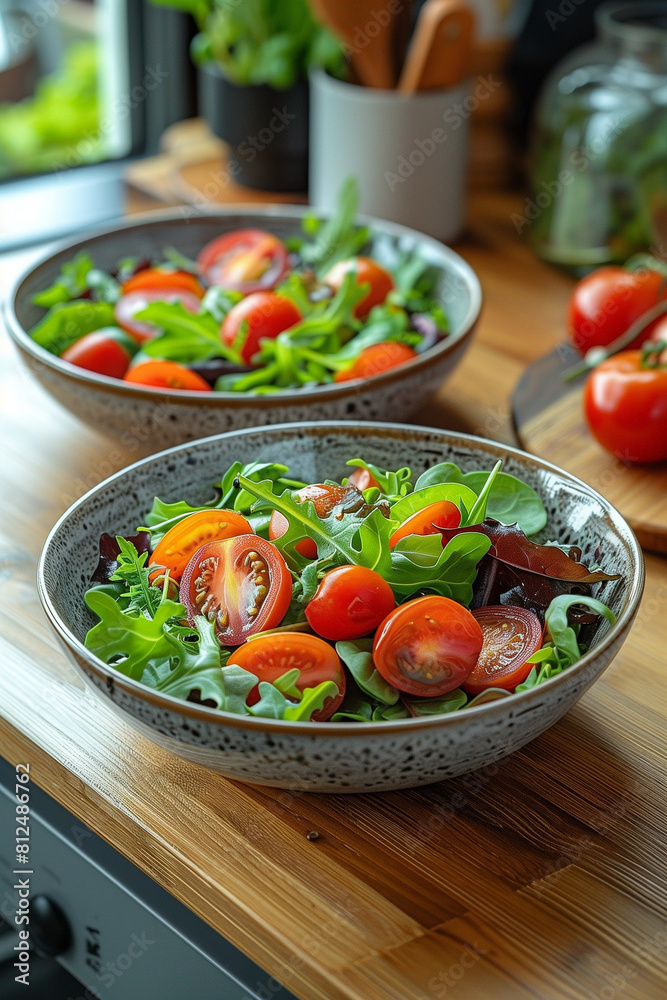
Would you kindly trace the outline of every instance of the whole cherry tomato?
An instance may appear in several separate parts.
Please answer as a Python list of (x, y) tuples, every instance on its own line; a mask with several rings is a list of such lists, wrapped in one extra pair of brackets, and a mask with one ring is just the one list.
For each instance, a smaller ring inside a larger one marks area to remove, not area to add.
[(584, 390), (584, 412), (590, 430), (601, 446), (623, 461), (630, 463), (657, 463), (667, 461), (667, 362), (660, 361), (659, 352), (649, 359), (639, 351), (627, 351), (608, 358), (591, 372)]
[(330, 640), (344, 640), (358, 638), (374, 631), (377, 627), (396, 606), (393, 590), (380, 574), (369, 568), (351, 565), (343, 565), (335, 568), (326, 573), (321, 581), (315, 594), (305, 609), (305, 615), (311, 627), (318, 635)]
[[(584, 277), (575, 287), (568, 306), (568, 326), (571, 343), (584, 354), (593, 346), (606, 346), (624, 333), (632, 323), (653, 306), (667, 297), (667, 282), (661, 273), (647, 268), (632, 272), (616, 265), (601, 268)], [(656, 319), (637, 339), (631, 347), (638, 347), (645, 340), (650, 338)]]
[(122, 379), (129, 368), (130, 362), (138, 348), (136, 342), (123, 331), (117, 328), (110, 327), (98, 330), (83, 336), (63, 352), (62, 359), (81, 368), (106, 376)]
[(234, 345), (238, 338), (242, 340), (240, 352), (244, 361), (249, 364), (260, 347), (260, 340), (265, 339), (273, 339), (285, 330), (293, 326), (300, 321), (301, 315), (295, 304), (287, 297), (271, 292), (255, 292), (234, 305), (223, 321), (220, 333), (222, 341), (229, 346)]

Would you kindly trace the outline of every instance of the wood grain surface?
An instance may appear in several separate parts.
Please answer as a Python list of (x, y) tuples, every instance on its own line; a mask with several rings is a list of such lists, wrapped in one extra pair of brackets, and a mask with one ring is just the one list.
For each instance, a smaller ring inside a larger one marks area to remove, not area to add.
[(652, 551), (667, 555), (667, 466), (648, 467), (630, 466), (602, 449), (588, 432), (583, 413), (582, 389), (575, 389), (524, 424), (518, 431), (522, 447), (583, 479), (606, 496), (631, 524), (642, 546)]
[[(3, 335), (0, 375), (3, 450), (0, 525), (0, 752), (13, 763), (29, 760), (34, 781), (304, 1000), (658, 1000), (667, 994), (666, 725), (665, 617), (667, 609), (667, 561), (649, 556), (646, 595), (633, 633), (615, 662), (572, 712), (539, 739), (495, 767), (421, 790), (361, 797), (317, 796), (243, 786), (177, 759), (140, 736), (107, 704), (92, 693), (65, 659), (41, 612), (35, 589), (36, 560), (50, 526), (74, 498), (115, 470), (150, 450), (149, 439), (127, 449), (95, 434), (56, 406), (21, 369)], [(459, 249), (481, 275), (487, 301), (476, 342), (436, 404), (418, 416), (422, 422), (465, 429), (510, 442), (509, 395), (521, 369), (561, 340), (569, 280), (536, 261), (516, 237), (510, 217), (518, 202), (502, 195), (474, 199), (469, 234)]]

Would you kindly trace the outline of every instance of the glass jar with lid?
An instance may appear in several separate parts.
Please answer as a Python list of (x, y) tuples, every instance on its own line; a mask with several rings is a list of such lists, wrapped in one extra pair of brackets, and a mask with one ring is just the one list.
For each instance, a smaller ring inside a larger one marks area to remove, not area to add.
[(544, 259), (581, 273), (603, 264), (622, 263), (634, 253), (651, 248), (667, 255), (667, 0), (607, 4), (596, 10), (598, 41), (576, 50), (557, 66), (546, 83), (537, 106), (531, 150), (531, 190), (524, 214), (532, 245)]

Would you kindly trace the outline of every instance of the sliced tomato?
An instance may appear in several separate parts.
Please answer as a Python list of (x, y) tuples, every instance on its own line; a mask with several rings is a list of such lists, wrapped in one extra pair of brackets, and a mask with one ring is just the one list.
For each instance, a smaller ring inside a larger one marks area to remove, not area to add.
[(249, 364), (260, 347), (260, 342), (264, 339), (274, 339), (282, 332), (293, 326), (301, 320), (301, 314), (294, 303), (287, 297), (270, 292), (257, 292), (249, 295), (233, 306), (223, 321), (220, 332), (221, 339), (227, 346), (233, 346), (238, 340), (242, 340), (241, 355), (244, 361)]
[[(321, 519), (329, 515), (332, 509), (344, 500), (349, 498), (351, 493), (353, 498), (357, 490), (351, 490), (347, 487), (322, 484), (311, 484), (297, 491), (293, 495), (297, 501), (310, 500), (314, 502), (316, 512)], [(283, 536), (288, 529), (289, 525), (286, 517), (278, 511), (272, 511), (269, 527), (269, 539), (276, 540)], [(317, 547), (314, 540), (308, 538), (300, 541), (296, 546), (296, 550), (307, 559), (315, 559), (317, 555)]]
[(122, 379), (128, 369), (132, 358), (137, 350), (137, 343), (123, 331), (113, 327), (98, 330), (83, 336), (63, 352), (62, 359), (81, 368), (106, 376)]
[(378, 672), (393, 686), (409, 694), (424, 697), (441, 695), (460, 687), (474, 669), (483, 643), (482, 629), (469, 610), (446, 597), (434, 595), (411, 600), (392, 611), (378, 628), (373, 645), (373, 659)]
[[(317, 637), (298, 632), (282, 632), (264, 636), (258, 636), (233, 652), (228, 663), (237, 665), (257, 676), (260, 681), (274, 682), (292, 669), (297, 669), (301, 672), (295, 686), (301, 691), (316, 687), (323, 682), (332, 681), (338, 686), (338, 694), (328, 699), (320, 710), (313, 714), (312, 721), (324, 721), (330, 718), (343, 700), (346, 685), (345, 674), (339, 657), (330, 645)], [(247, 701), (250, 706), (259, 700), (259, 685), (250, 692)]]
[(158, 290), (162, 292), (187, 291), (201, 299), (206, 292), (195, 275), (189, 272), (177, 270), (171, 271), (158, 268), (148, 268), (138, 272), (122, 284), (122, 294), (126, 295), (132, 292), (139, 291)]
[(283, 242), (271, 233), (256, 229), (241, 229), (223, 235), (209, 242), (198, 255), (197, 262), (198, 268), (209, 284), (240, 292), (245, 295), (255, 292), (274, 288), (282, 279), (289, 269), (288, 252)]
[(342, 382), (354, 379), (370, 378), (385, 371), (404, 364), (418, 356), (414, 350), (405, 344), (395, 341), (386, 341), (364, 348), (348, 368), (338, 372), (335, 376), (335, 382)]
[[(215, 509), (191, 514), (172, 527), (157, 545), (149, 560), (149, 565), (157, 564), (161, 568), (170, 570), (170, 579), (179, 581), (191, 557), (206, 543), (243, 534), (252, 534), (252, 527), (243, 516), (233, 511)], [(152, 581), (160, 576), (160, 572), (156, 571), (150, 575)]]
[(388, 294), (395, 287), (393, 279), (390, 273), (369, 257), (360, 256), (341, 261), (335, 264), (324, 277), (324, 282), (336, 291), (341, 287), (346, 275), (351, 272), (356, 273), (356, 284), (361, 285), (369, 285), (369, 289), (366, 295), (356, 306), (354, 312), (355, 316), (360, 319), (365, 318), (373, 307), (384, 303)]
[(358, 638), (374, 631), (377, 627), (397, 605), (391, 588), (381, 575), (369, 568), (351, 565), (343, 565), (335, 568), (326, 573), (321, 581), (315, 594), (305, 609), (305, 615), (312, 629), (323, 638), (335, 641)]
[(357, 467), (348, 478), (348, 483), (354, 485), (362, 492), (371, 488), (379, 488), (379, 484), (374, 476), (368, 469), (361, 467)]
[(250, 635), (278, 626), (284, 617), (290, 604), (292, 592), (291, 575), (283, 558), (277, 548), (268, 541), (254, 534), (244, 534), (205, 544), (192, 556), (183, 573), (180, 591), (181, 601), (185, 605), (189, 622), (194, 625), (196, 615), (202, 615), (212, 622), (221, 645), (240, 646)]
[(499, 605), (479, 608), (473, 612), (474, 618), (482, 628), (483, 643), (476, 665), (462, 685), (467, 694), (476, 695), (490, 688), (500, 688), (512, 691), (530, 674), (533, 665), (526, 661), (542, 646), (543, 626), (535, 613), (520, 606)]
[(184, 389), (196, 391), (211, 391), (211, 386), (197, 374), (186, 367), (171, 361), (154, 360), (144, 362), (129, 370), (123, 380), (136, 384), (169, 389)]
[(193, 314), (199, 313), (201, 303), (198, 296), (189, 291), (164, 289), (143, 289), (134, 291), (120, 298), (114, 308), (114, 313), (117, 323), (139, 343), (152, 339), (162, 333), (158, 327), (150, 323), (134, 319), (135, 315), (143, 310), (152, 303), (157, 302), (173, 303), (180, 302), (184, 309)]
[(390, 538), (389, 544), (392, 549), (401, 539), (411, 535), (439, 534), (441, 528), (454, 528), (459, 527), (461, 520), (461, 514), (457, 505), (451, 501), (442, 501), (431, 504), (407, 518), (393, 533)]

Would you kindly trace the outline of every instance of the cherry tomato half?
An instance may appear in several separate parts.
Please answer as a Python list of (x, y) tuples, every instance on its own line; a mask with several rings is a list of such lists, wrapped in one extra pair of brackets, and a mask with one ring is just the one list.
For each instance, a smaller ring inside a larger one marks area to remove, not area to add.
[[(169, 570), (171, 579), (179, 581), (191, 557), (206, 543), (243, 534), (252, 534), (252, 527), (246, 519), (236, 512), (227, 510), (210, 510), (191, 514), (172, 527), (157, 545), (149, 560), (149, 565), (155, 564)], [(157, 571), (151, 574), (151, 580), (162, 575)]]
[(542, 624), (535, 613), (522, 607), (498, 605), (479, 608), (472, 613), (481, 628), (483, 635), (483, 644), (476, 665), (462, 685), (467, 694), (476, 695), (491, 687), (514, 691), (517, 685), (523, 682), (534, 666), (526, 661), (542, 646), (543, 629)]
[(354, 485), (362, 492), (371, 488), (379, 488), (379, 484), (374, 476), (368, 469), (361, 467), (357, 467), (348, 478), (348, 483)]
[[(572, 344), (583, 353), (595, 346), (606, 346), (625, 332), (632, 323), (659, 301), (667, 297), (667, 287), (661, 274), (656, 271), (648, 269), (629, 271), (621, 267), (610, 266), (599, 269), (586, 276), (575, 287), (568, 306), (568, 327)], [(640, 346), (643, 341), (651, 337), (657, 319), (637, 339), (631, 347)]]
[(384, 303), (387, 296), (394, 287), (392, 275), (371, 258), (360, 256), (355, 258), (350, 258), (334, 264), (324, 277), (324, 282), (336, 291), (342, 286), (345, 276), (351, 272), (356, 272), (356, 281), (358, 285), (371, 285), (367, 295), (355, 306), (354, 315), (360, 319), (365, 318), (374, 306)]
[(193, 314), (199, 313), (201, 304), (200, 299), (192, 292), (180, 290), (172, 290), (164, 289), (143, 289), (134, 291), (122, 296), (117, 302), (114, 308), (114, 313), (117, 323), (139, 343), (152, 339), (160, 334), (160, 328), (150, 323), (134, 319), (135, 315), (143, 310), (152, 303), (157, 302), (173, 303), (180, 302), (184, 309)]
[(220, 333), (223, 343), (231, 347), (239, 336), (244, 323), (245, 337), (240, 353), (245, 363), (250, 363), (260, 347), (260, 340), (265, 339), (273, 339), (285, 330), (293, 326), (300, 321), (301, 315), (295, 304), (289, 298), (270, 292), (254, 292), (233, 306), (223, 321)]
[(196, 391), (211, 391), (211, 386), (197, 374), (186, 367), (171, 361), (154, 360), (144, 362), (129, 370), (123, 380), (136, 384), (169, 389), (184, 389)]
[(291, 575), (280, 552), (268, 541), (251, 533), (206, 543), (192, 557), (184, 570), (181, 582), (180, 597), (187, 610), (188, 619), (192, 625), (197, 615), (202, 615), (214, 624), (217, 636), (222, 645), (238, 646), (255, 633), (276, 627), (283, 619), (291, 602), (292, 588)]
[(195, 275), (189, 272), (180, 270), (170, 271), (157, 268), (148, 268), (138, 272), (122, 284), (122, 295), (137, 291), (157, 290), (161, 292), (186, 291), (201, 299), (206, 292)]
[(258, 291), (272, 289), (280, 282), (289, 269), (287, 249), (280, 239), (268, 232), (256, 229), (241, 229), (223, 235), (209, 242), (198, 255), (197, 264), (200, 272), (211, 285), (219, 286), (225, 289), (238, 291), (245, 295)]
[[(298, 632), (284, 632), (265, 636), (258, 636), (234, 651), (228, 662), (239, 666), (254, 674), (261, 681), (273, 682), (292, 669), (300, 669), (300, 675), (295, 685), (300, 691), (318, 686), (321, 682), (332, 681), (338, 686), (338, 695), (327, 699), (322, 708), (313, 714), (312, 721), (324, 721), (330, 718), (343, 700), (346, 685), (345, 674), (340, 660), (335, 651), (329, 644), (314, 636)], [(259, 685), (250, 692), (247, 701), (250, 706), (259, 700)]]
[(412, 515), (403, 522), (392, 534), (389, 541), (390, 548), (394, 547), (399, 540), (410, 535), (423, 535), (439, 533), (441, 528), (454, 528), (459, 527), (461, 520), (461, 514), (457, 505), (451, 501), (440, 501), (430, 505)]
[(374, 642), (373, 657), (377, 670), (388, 682), (406, 693), (422, 697), (441, 695), (460, 687), (474, 668), (483, 644), (482, 629), (469, 610), (448, 598), (435, 595), (411, 600), (392, 611), (378, 628)]
[(98, 330), (83, 336), (63, 352), (62, 359), (81, 368), (107, 376), (122, 379), (129, 368), (130, 362), (137, 350), (137, 343), (124, 332), (114, 327), (109, 327)]
[(378, 573), (369, 568), (350, 565), (344, 565), (331, 570), (324, 575), (315, 594), (305, 609), (306, 618), (311, 627), (318, 635), (330, 640), (344, 640), (358, 638), (374, 631), (377, 627), (396, 606), (394, 595), (390, 586)]
[(335, 382), (341, 382), (361, 378), (370, 378), (385, 371), (404, 364), (419, 355), (407, 345), (394, 341), (388, 341), (372, 345), (364, 349), (352, 363), (350, 367), (338, 372), (335, 376)]
[(627, 351), (608, 358), (591, 372), (584, 390), (584, 412), (590, 430), (601, 446), (623, 461), (631, 463), (659, 463), (667, 460), (667, 364), (653, 367), (642, 367), (640, 351)]

